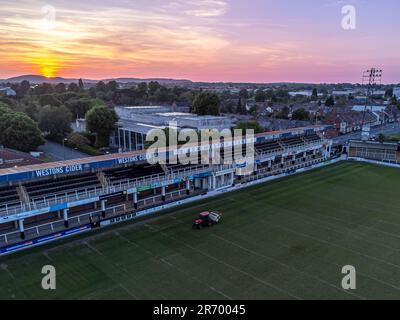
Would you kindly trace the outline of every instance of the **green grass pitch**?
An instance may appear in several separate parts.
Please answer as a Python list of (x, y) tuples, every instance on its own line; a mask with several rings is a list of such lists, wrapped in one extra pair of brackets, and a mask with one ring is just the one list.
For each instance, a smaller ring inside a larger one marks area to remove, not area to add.
[[(341, 163), (224, 195), (172, 210), (170, 214), (138, 224), (126, 224), (6, 257), (0, 258), (0, 299), (264, 299), (399, 299), (400, 293), (400, 170), (359, 163)], [(195, 231), (191, 229), (192, 222), (201, 211), (213, 209), (223, 213), (222, 223), (209, 229)], [(41, 267), (49, 264), (55, 266), (57, 271), (57, 290), (47, 292), (41, 288)], [(357, 290), (346, 291), (341, 288), (342, 277), (341, 270), (344, 265), (353, 265), (357, 272)]]

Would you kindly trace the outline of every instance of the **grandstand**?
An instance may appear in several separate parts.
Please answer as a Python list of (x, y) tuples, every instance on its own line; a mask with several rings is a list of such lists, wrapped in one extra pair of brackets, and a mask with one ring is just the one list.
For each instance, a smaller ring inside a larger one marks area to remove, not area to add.
[(398, 143), (389, 142), (369, 141), (351, 140), (349, 143), (349, 159), (363, 159), (396, 164), (400, 163), (400, 144)]
[(255, 146), (258, 153), (261, 154), (265, 154), (283, 151), (283, 146), (276, 141), (268, 141), (270, 142), (266, 142), (258, 144)]
[(145, 176), (151, 177), (152, 176), (157, 176), (165, 173), (160, 165), (145, 165), (143, 166), (130, 166), (119, 168), (104, 171), (104, 176), (108, 179), (109, 183), (113, 185), (117, 185), (123, 182), (129, 181)]
[[(332, 143), (320, 133), (326, 128), (320, 125), (303, 128), (258, 134), (253, 140), (240, 139), (242, 147), (238, 155), (245, 156), (246, 144), (254, 145), (254, 154), (243, 162), (199, 163), (180, 164), (172, 163), (152, 165), (147, 160), (146, 151), (141, 151), (35, 165), (0, 170), (0, 254), (9, 252), (127, 219), (134, 219), (162, 209), (177, 205), (222, 188), (226, 188), (271, 176), (294, 172), (299, 169), (313, 166), (329, 159)], [(224, 149), (230, 145), (226, 142), (214, 145), (210, 143), (210, 151), (220, 150), (223, 161)], [(179, 151), (186, 154), (191, 147), (182, 146)], [(243, 169), (253, 168), (244, 175)]]
[(101, 187), (100, 181), (95, 174), (91, 173), (87, 173), (81, 175), (69, 176), (53, 179), (49, 179), (42, 181), (35, 181), (26, 183), (22, 186), (25, 190), (30, 200), (34, 203), (42, 201), (46, 198), (46, 195), (51, 194), (57, 197), (65, 195), (71, 194), (85, 190), (92, 190)]

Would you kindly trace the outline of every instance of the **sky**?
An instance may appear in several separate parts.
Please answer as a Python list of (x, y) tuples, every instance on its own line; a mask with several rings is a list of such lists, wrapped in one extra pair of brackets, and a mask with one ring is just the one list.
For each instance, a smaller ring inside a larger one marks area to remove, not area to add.
[[(70, 78), (104, 79), (122, 77), (190, 79), (194, 81), (255, 82), (361, 82), (363, 71), (371, 67), (383, 68), (384, 74), (383, 80), (387, 83), (400, 83), (400, 43), (398, 39), (400, 20), (396, 18), (400, 5), (399, 0), (145, 0), (1, 0), (0, 19), (0, 79), (25, 74), (39, 74), (49, 77), (59, 76)], [(342, 11), (343, 7), (351, 5), (355, 11)]]

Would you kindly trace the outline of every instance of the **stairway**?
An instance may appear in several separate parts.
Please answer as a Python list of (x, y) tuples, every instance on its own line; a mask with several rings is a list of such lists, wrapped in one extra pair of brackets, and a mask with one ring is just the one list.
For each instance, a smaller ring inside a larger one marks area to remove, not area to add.
[(30, 198), (26, 189), (22, 184), (23, 183), (19, 183), (19, 186), (16, 188), (17, 190), (18, 195), (21, 202), (22, 203), (25, 205), (30, 205)]

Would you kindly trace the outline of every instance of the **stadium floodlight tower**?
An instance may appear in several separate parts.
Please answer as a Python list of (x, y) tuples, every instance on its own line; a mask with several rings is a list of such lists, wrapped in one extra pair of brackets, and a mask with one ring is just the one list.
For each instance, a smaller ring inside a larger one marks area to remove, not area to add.
[(371, 68), (363, 72), (363, 77), (362, 82), (363, 86), (366, 86), (366, 94), (365, 103), (362, 120), (362, 140), (368, 140), (370, 133), (370, 125), (366, 123), (366, 113), (369, 105), (372, 112), (372, 99), (377, 85), (380, 85), (381, 83), (383, 71), (381, 69)]

